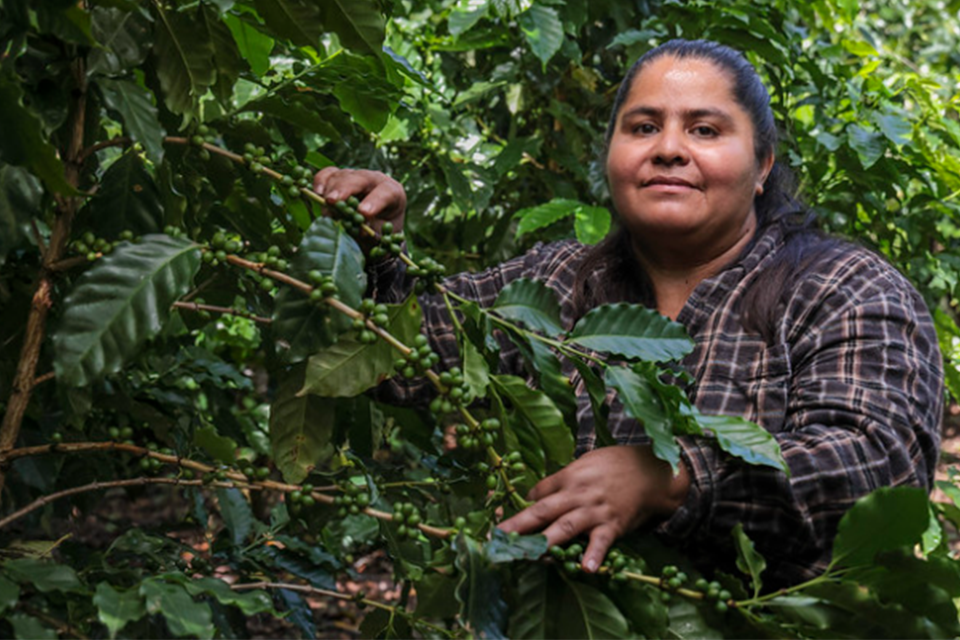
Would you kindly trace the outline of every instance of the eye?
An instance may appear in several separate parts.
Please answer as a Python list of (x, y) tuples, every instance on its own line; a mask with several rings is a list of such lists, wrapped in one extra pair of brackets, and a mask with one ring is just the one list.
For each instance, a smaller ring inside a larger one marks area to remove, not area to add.
[(643, 122), (637, 124), (633, 126), (633, 132), (641, 134), (649, 134), (654, 133), (657, 129), (655, 125), (651, 123), (647, 122)]
[(718, 135), (717, 130), (711, 126), (707, 125), (697, 125), (691, 131), (696, 135), (702, 137), (714, 137)]

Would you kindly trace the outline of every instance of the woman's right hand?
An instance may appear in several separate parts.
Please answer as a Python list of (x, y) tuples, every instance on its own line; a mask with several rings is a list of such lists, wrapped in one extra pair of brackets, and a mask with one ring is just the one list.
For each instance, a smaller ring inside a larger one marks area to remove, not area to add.
[(318, 171), (314, 177), (314, 191), (330, 204), (356, 196), (360, 201), (358, 211), (365, 217), (372, 228), (379, 233), (384, 223), (390, 222), (393, 226), (393, 233), (402, 231), (406, 204), (406, 194), (399, 182), (380, 172), (368, 170), (344, 169), (331, 166)]

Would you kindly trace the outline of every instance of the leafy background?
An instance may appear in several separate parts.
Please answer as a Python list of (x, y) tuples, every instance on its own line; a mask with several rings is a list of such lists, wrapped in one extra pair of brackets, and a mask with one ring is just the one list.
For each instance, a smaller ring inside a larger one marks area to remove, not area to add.
[[(220, 231), (260, 251), (277, 245), (301, 273), (291, 248), (319, 246), (338, 282), (348, 289), (350, 246), (336, 227), (320, 228), (317, 204), (218, 155), (207, 157), (185, 143), (207, 125), (217, 145), (242, 153), (245, 143), (263, 147), (273, 160), (315, 170), (331, 164), (382, 170), (403, 182), (409, 194), (407, 241), (415, 259), (432, 258), (453, 272), (495, 264), (540, 242), (572, 236), (594, 243), (611, 227), (610, 202), (598, 156), (610, 105), (625, 68), (642, 52), (670, 37), (706, 37), (743, 49), (768, 81), (783, 134), (781, 155), (797, 172), (800, 192), (827, 228), (881, 251), (917, 285), (935, 314), (952, 395), (960, 395), (960, 330), (957, 326), (960, 167), (958, 110), (959, 2), (818, 2), (431, 0), (212, 0), (167, 2), (139, 0), (0, 0), (0, 356), (0, 448), (112, 439), (111, 428), (133, 432), (132, 441), (233, 466), (238, 456), (298, 484), (317, 466), (337, 479), (383, 449), (402, 460), (437, 449), (435, 424), (417, 412), (380, 405), (362, 396), (335, 399), (297, 395), (315, 362), (308, 357), (327, 344), (319, 335), (284, 331), (315, 314), (287, 291), (201, 263), (199, 249)], [(798, 597), (779, 600), (777, 613), (723, 620), (685, 601), (663, 604), (656, 590), (616, 594), (537, 564), (505, 570), (503, 558), (466, 540), (458, 548), (410, 546), (365, 518), (314, 518), (299, 530), (269, 499), (254, 495), (252, 506), (234, 489), (185, 488), (186, 520), (205, 535), (205, 553), (171, 535), (172, 524), (110, 531), (108, 544), (60, 538), (101, 500), (96, 492), (50, 502), (6, 530), (0, 601), (3, 635), (23, 637), (92, 634), (204, 636), (246, 634), (242, 617), (281, 611), (301, 634), (317, 632), (304, 596), (293, 590), (233, 592), (212, 576), (218, 566), (242, 576), (293, 576), (316, 589), (337, 589), (336, 576), (351, 576), (351, 557), (385, 542), (399, 582), (421, 595), (413, 616), (376, 608), (363, 629), (367, 635), (407, 635), (418, 620), (459, 620), (470, 629), (528, 637), (558, 634), (556, 614), (578, 635), (743, 634), (745, 622), (770, 635), (957, 635), (958, 573), (948, 560), (947, 535), (927, 522), (960, 522), (952, 476), (942, 484), (947, 502), (932, 507), (914, 495), (875, 496), (849, 534), (878, 529), (871, 512), (916, 514), (869, 552), (872, 573), (815, 584)], [(136, 475), (137, 459), (103, 451), (93, 456), (21, 457), (11, 464), (2, 496), (4, 513), (71, 487)], [(84, 235), (115, 241), (126, 231), (139, 238), (173, 229), (178, 236), (98, 259), (88, 268)], [(242, 312), (209, 318), (169, 306), (182, 295)], [(97, 281), (138, 292), (106, 309), (94, 290)], [(483, 487), (462, 493), (451, 514), (470, 516), (482, 502)], [(760, 563), (740, 540), (745, 573), (759, 590)], [(403, 309), (393, 309), (390, 328), (408, 336), (415, 323)], [(149, 274), (150, 289), (126, 278), (125, 259)], [(468, 584), (423, 569), (438, 563), (472, 577)], [(169, 500), (170, 493), (133, 489), (134, 499)], [(521, 392), (515, 380), (496, 379), (502, 396)], [(922, 561), (900, 551), (918, 543), (926, 555)], [(856, 556), (846, 542), (836, 565)], [(498, 594), (508, 584), (512, 616)]]

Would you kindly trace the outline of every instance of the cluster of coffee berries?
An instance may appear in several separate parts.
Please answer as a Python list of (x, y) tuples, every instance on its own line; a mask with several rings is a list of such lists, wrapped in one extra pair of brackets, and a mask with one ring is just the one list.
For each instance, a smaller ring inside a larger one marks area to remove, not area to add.
[(366, 488), (367, 487), (349, 481), (339, 484), (341, 493), (334, 498), (334, 505), (338, 507), (337, 515), (341, 518), (351, 515), (356, 515), (360, 513), (370, 505), (371, 498)]
[(564, 572), (572, 575), (578, 573), (582, 570), (581, 563), (584, 549), (582, 545), (578, 543), (570, 544), (566, 549), (558, 545), (551, 546), (548, 553), (556, 560), (561, 563)]
[(148, 456), (140, 457), (139, 465), (141, 470), (147, 473), (156, 473), (162, 466), (161, 461), (156, 458)]
[(611, 580), (614, 586), (621, 585), (629, 580), (627, 573), (636, 569), (631, 560), (618, 549), (614, 548), (609, 551), (601, 564), (601, 570), (605, 569)]
[(443, 278), (445, 271), (445, 267), (438, 262), (427, 256), (419, 259), (417, 265), (408, 267), (407, 274), (411, 277), (417, 278), (415, 285), (415, 291), (418, 295), (430, 289)]
[(202, 258), (205, 263), (215, 266), (225, 262), (228, 254), (235, 254), (240, 252), (243, 248), (243, 243), (239, 240), (234, 238), (230, 238), (222, 231), (217, 231), (212, 238), (210, 242), (210, 249), (204, 252)]
[(94, 233), (87, 231), (79, 239), (75, 240), (70, 244), (70, 248), (77, 253), (85, 256), (88, 262), (92, 262), (102, 255), (106, 255), (110, 253), (123, 241), (133, 240), (135, 235), (130, 231), (122, 231), (118, 241), (112, 242), (103, 238), (96, 237)]
[(436, 365), (439, 361), (439, 355), (433, 351), (429, 344), (428, 338), (422, 334), (418, 334), (414, 340), (414, 344), (410, 352), (394, 361), (395, 367), (405, 378), (409, 379), (422, 374)]
[(185, 235), (184, 231), (175, 225), (166, 225), (163, 229), (163, 233), (171, 237), (176, 238), (182, 237)]
[(240, 458), (237, 462), (238, 470), (250, 480), (264, 480), (268, 478), (270, 474), (270, 469), (265, 466), (256, 466), (253, 461), (245, 458)]
[(370, 344), (377, 341), (377, 336), (375, 332), (368, 329), (367, 324), (368, 321), (381, 328), (385, 327), (389, 324), (388, 307), (384, 304), (377, 304), (373, 299), (367, 298), (362, 300), (358, 310), (363, 316), (353, 319), (352, 328), (359, 332), (359, 341), (364, 344)]
[(304, 483), (299, 490), (294, 490), (287, 494), (288, 509), (294, 514), (298, 514), (302, 508), (310, 508), (316, 505), (316, 500), (313, 496), (314, 486), (309, 483)]
[(366, 219), (357, 209), (360, 203), (356, 196), (352, 196), (347, 199), (328, 204), (336, 211), (345, 231), (356, 238), (359, 235), (361, 226), (365, 223)]
[(380, 244), (370, 250), (369, 256), (371, 260), (378, 260), (388, 255), (399, 256), (402, 252), (402, 244), (404, 240), (404, 236), (402, 232), (394, 233), (394, 228), (392, 223), (386, 221), (381, 228), (381, 235), (379, 239)]
[(461, 406), (468, 405), (473, 399), (473, 394), (466, 383), (460, 367), (452, 367), (449, 371), (445, 371), (439, 374), (439, 380), (443, 387), (438, 396), (430, 403), (430, 410), (439, 414), (450, 413)]
[(405, 538), (414, 539), (419, 536), (419, 526), (422, 521), (421, 516), (415, 505), (409, 502), (394, 503), (393, 514), (393, 520), (397, 525), (397, 534), (401, 539)]
[(467, 450), (476, 450), (486, 446), (492, 446), (495, 442), (501, 427), (500, 419), (495, 418), (487, 418), (480, 423), (476, 428), (472, 428), (466, 424), (456, 424), (455, 431), (457, 438), (458, 446), (462, 447)]
[(257, 146), (251, 143), (246, 143), (244, 147), (243, 159), (252, 173), (261, 173), (266, 165), (270, 164), (271, 160), (266, 154), (265, 148)]
[(113, 441), (121, 441), (125, 444), (134, 444), (133, 439), (134, 431), (132, 427), (127, 426), (122, 428), (116, 427), (110, 427), (108, 430), (108, 436)]
[(321, 305), (326, 298), (337, 298), (338, 294), (338, 288), (332, 275), (325, 275), (320, 271), (315, 269), (308, 272), (308, 280), (314, 286), (309, 295), (311, 301)]
[(191, 138), (191, 144), (200, 148), (199, 157), (204, 161), (209, 160), (210, 154), (208, 150), (204, 148), (204, 143), (209, 143), (213, 144), (217, 142), (217, 136), (215, 131), (211, 130), (211, 128), (204, 124), (200, 124), (197, 128), (195, 133)]
[(729, 604), (732, 600), (732, 596), (731, 592), (723, 588), (719, 582), (715, 581), (708, 581), (704, 578), (700, 578), (694, 583), (694, 588), (704, 594), (705, 600), (715, 602), (714, 607), (718, 613), (725, 613), (729, 608)]
[(312, 186), (312, 172), (307, 168), (295, 164), (290, 170), (288, 174), (282, 176), (280, 180), (281, 184), (287, 189), (287, 195), (291, 198), (298, 198), (302, 196), (302, 189), (311, 190)]

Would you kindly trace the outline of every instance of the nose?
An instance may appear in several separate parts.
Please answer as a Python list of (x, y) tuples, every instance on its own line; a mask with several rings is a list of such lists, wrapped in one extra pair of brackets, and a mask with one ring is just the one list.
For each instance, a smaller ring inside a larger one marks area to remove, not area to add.
[(686, 164), (689, 158), (686, 142), (682, 128), (675, 126), (665, 126), (657, 137), (657, 144), (654, 150), (654, 164), (663, 165), (682, 165)]

